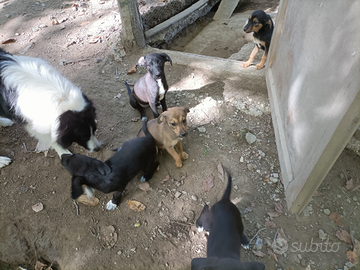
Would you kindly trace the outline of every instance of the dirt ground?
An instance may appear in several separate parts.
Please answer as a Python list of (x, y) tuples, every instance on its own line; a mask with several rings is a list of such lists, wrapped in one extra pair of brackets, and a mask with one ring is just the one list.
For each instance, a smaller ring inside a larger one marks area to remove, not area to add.
[[(0, 154), (12, 157), (13, 163), (1, 169), (0, 184), (0, 269), (34, 269), (38, 260), (57, 270), (120, 269), (189, 269), (192, 257), (206, 257), (206, 235), (196, 231), (194, 224), (205, 203), (212, 205), (222, 196), (226, 184), (218, 175), (219, 162), (230, 171), (233, 177), (232, 199), (243, 215), (245, 233), (251, 240), (250, 250), (241, 249), (241, 261), (254, 260), (263, 262), (267, 269), (357, 269), (347, 259), (353, 247), (346, 232), (350, 233), (353, 241), (360, 238), (360, 193), (359, 189), (360, 159), (354, 152), (344, 150), (307, 208), (301, 221), (287, 211), (281, 177), (263, 69), (256, 80), (246, 76), (220, 76), (174, 63), (165, 68), (170, 89), (167, 95), (168, 107), (185, 106), (189, 108), (188, 123), (189, 134), (183, 141), (184, 150), (190, 155), (181, 168), (176, 168), (173, 159), (165, 151), (159, 154), (160, 169), (149, 182), (151, 188), (146, 191), (138, 189), (140, 174), (129, 184), (121, 205), (113, 212), (104, 209), (112, 194), (95, 193), (100, 203), (93, 207), (74, 202), (70, 196), (70, 175), (61, 165), (57, 154), (52, 150), (45, 154), (33, 152), (37, 142), (19, 126), (0, 127)], [(45, 59), (76, 84), (92, 99), (97, 108), (98, 127), (97, 136), (106, 146), (98, 153), (88, 153), (77, 145), (71, 146), (70, 151), (105, 160), (112, 155), (112, 149), (135, 137), (141, 125), (138, 112), (130, 107), (123, 80), (134, 82), (147, 71), (139, 68), (134, 75), (125, 74), (141, 55), (141, 51), (120, 57), (121, 45), (118, 41), (121, 23), (116, 0), (65, 1), (43, 0), (38, 1), (4, 0), (0, 2), (0, 43), (14, 38), (12, 43), (2, 44), (1, 48), (13, 53)], [(236, 13), (257, 9), (276, 9), (278, 1), (254, 1), (237, 9)], [(136, 213), (128, 207), (127, 200), (137, 200), (145, 205), (147, 209)], [(213, 177), (214, 186), (208, 191), (204, 191), (203, 182)], [(255, 135), (257, 140), (250, 145), (245, 138), (247, 133)], [(198, 33), (203, 24), (199, 23), (192, 29), (187, 29), (188, 33)], [(45, 208), (37, 213), (32, 207), (41, 202)], [(344, 186), (351, 178), (354, 185), (347, 190)]]

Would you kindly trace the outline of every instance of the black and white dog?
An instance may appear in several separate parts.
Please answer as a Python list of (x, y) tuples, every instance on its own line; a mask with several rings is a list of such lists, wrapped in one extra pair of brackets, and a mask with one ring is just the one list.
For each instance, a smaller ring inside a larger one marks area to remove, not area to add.
[(66, 154), (62, 155), (61, 162), (63, 166), (67, 169), (72, 176), (72, 199), (76, 199), (83, 194), (82, 185), (85, 185), (85, 191), (88, 197), (93, 196), (93, 188), (106, 193), (114, 192), (113, 197), (107, 204), (107, 210), (114, 210), (120, 203), (122, 193), (129, 182), (141, 171), (145, 172), (140, 181), (142, 182), (150, 180), (158, 167), (159, 163), (155, 161), (156, 151), (155, 141), (147, 128), (146, 119), (144, 119), (142, 128), (146, 136), (133, 139), (124, 143), (111, 158), (104, 162), (82, 155), (77, 154), (73, 155)]
[(207, 258), (194, 258), (191, 263), (191, 270), (211, 269), (216, 270), (261, 270), (265, 269), (265, 265), (259, 262), (240, 262), (240, 246), (243, 245), (247, 250), (249, 242), (247, 238), (244, 234), (244, 228), (239, 210), (230, 200), (230, 196), (232, 184), (232, 180), (231, 176), (227, 171), (228, 177), (228, 182), (227, 187), (221, 200), (214, 205), (210, 210), (207, 204), (205, 205), (199, 218), (196, 222), (196, 226), (199, 231), (205, 230), (209, 232), (209, 235), (207, 245)]
[[(58, 73), (55, 68), (51, 66), (41, 59), (23, 56), (19, 56), (11, 55), (0, 48), (0, 118), (0, 124), (7, 126), (12, 124), (13, 122), (25, 124), (26, 129), (30, 135), (36, 138), (42, 143), (43, 147), (51, 147), (60, 155), (71, 152), (67, 149), (74, 141), (90, 151), (99, 151), (101, 144), (93, 133), (96, 131), (95, 109), (92, 102), (81, 92), (80, 88), (76, 86), (63, 76)], [(0, 166), (10, 161), (8, 158), (0, 157)]]

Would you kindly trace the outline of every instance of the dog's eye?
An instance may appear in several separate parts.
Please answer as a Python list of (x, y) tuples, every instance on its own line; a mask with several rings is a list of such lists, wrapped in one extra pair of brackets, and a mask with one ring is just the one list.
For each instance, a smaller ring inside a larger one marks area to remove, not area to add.
[(184, 120), (181, 122), (186, 123), (186, 119), (182, 119)]
[(175, 123), (171, 123), (171, 126), (174, 127), (177, 125)]

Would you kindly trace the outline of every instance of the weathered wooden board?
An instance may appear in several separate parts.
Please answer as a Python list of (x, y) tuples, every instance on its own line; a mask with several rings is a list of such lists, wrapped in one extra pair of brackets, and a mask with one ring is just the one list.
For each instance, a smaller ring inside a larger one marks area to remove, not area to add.
[(287, 204), (290, 211), (300, 214), (305, 207), (360, 123), (360, 37), (359, 33), (360, 25), (360, 1), (301, 1), (283, 0), (280, 5), (270, 49), (266, 71), (266, 75), (269, 97), (272, 109), (272, 115)]

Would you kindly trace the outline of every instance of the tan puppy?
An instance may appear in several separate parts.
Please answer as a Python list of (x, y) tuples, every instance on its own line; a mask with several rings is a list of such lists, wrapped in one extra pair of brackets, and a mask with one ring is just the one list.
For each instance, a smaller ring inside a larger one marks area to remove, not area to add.
[[(166, 149), (169, 154), (174, 158), (176, 167), (182, 167), (182, 160), (188, 159), (188, 154), (184, 152), (181, 141), (183, 137), (187, 136), (187, 126), (186, 117), (189, 112), (189, 109), (184, 107), (173, 107), (162, 113), (157, 119), (153, 119), (147, 122), (147, 126), (149, 131), (155, 140), (156, 146), (160, 149)], [(142, 130), (140, 130), (137, 137), (143, 137), (145, 136)]]

